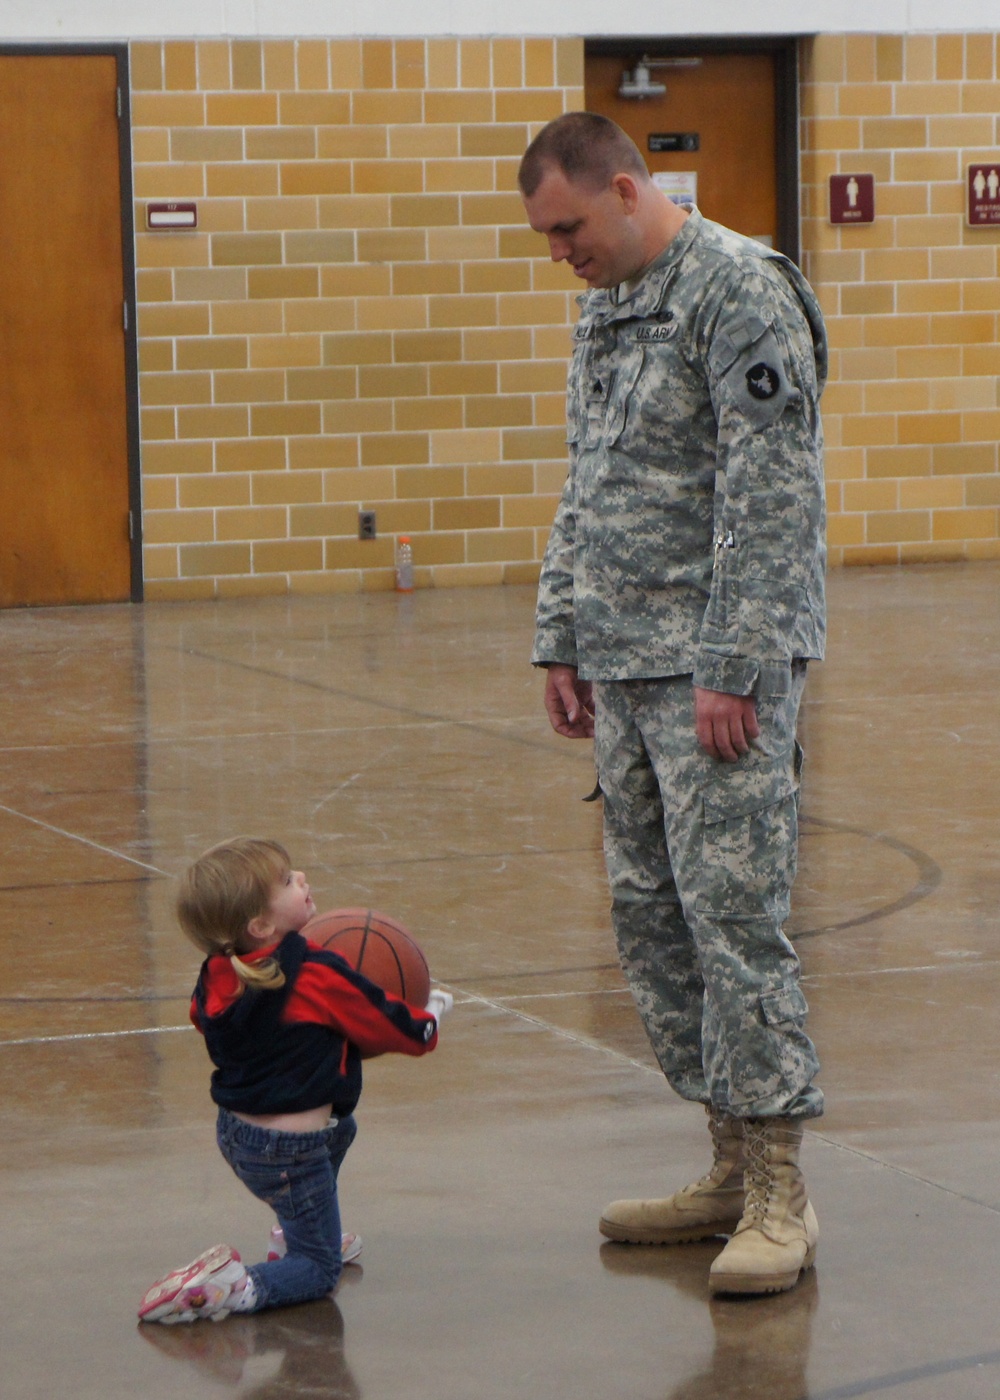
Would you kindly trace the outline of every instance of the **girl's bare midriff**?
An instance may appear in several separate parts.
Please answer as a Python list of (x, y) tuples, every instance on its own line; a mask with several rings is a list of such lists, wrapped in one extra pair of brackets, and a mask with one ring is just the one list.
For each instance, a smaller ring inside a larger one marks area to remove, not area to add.
[(332, 1103), (297, 1113), (265, 1115), (255, 1115), (234, 1111), (234, 1116), (252, 1125), (269, 1130), (294, 1133), (310, 1133), (323, 1131), (329, 1126), (332, 1110)]

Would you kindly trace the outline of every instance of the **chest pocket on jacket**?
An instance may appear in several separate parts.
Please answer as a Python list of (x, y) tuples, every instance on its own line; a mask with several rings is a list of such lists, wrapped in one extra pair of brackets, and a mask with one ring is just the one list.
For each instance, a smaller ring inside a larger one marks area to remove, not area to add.
[(667, 312), (645, 321), (634, 321), (621, 329), (622, 362), (629, 367), (630, 375), (615, 394), (619, 412), (609, 427), (609, 443), (621, 452), (644, 462), (648, 466), (670, 470), (686, 457), (689, 443), (710, 433), (713, 453), (716, 430), (703, 368), (689, 362), (689, 339), (686, 327)]
[(616, 357), (613, 368), (608, 358), (592, 360), (590, 377), (585, 387), (586, 427), (586, 447), (594, 447), (602, 443), (609, 448), (614, 447), (622, 435), (633, 391), (642, 371), (643, 359), (642, 349), (627, 345)]

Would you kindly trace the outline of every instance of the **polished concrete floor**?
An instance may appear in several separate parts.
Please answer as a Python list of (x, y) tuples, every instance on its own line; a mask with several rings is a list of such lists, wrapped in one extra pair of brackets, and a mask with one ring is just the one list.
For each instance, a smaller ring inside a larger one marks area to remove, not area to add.
[[(533, 596), (523, 588), (0, 613), (0, 1192), (0, 1392), (5, 1400), (323, 1396), (391, 1400), (728, 1400), (995, 1399), (1000, 1392), (1000, 842), (1000, 568), (986, 564), (834, 573), (830, 659), (810, 674), (802, 727), (808, 755), (800, 877), (791, 932), (801, 952), (829, 1110), (809, 1131), (803, 1157), (822, 1229), (817, 1269), (791, 1294), (765, 1300), (709, 1300), (706, 1271), (719, 1243), (661, 1250), (602, 1244), (596, 1218), (608, 1197), (670, 1190), (707, 1166), (703, 1114), (673, 1098), (657, 1072), (614, 959), (600, 849), (600, 808), (579, 801), (593, 784), (589, 747), (555, 738), (540, 709), (540, 677), (527, 666)], [(349, 1270), (335, 1300), (196, 1327), (137, 1327), (134, 1307), (151, 1280), (219, 1239), (259, 1258), (270, 1219), (231, 1176), (214, 1148), (206, 1055), (185, 1014), (198, 959), (171, 922), (173, 878), (207, 844), (243, 830), (279, 835), (311, 877), (320, 906), (368, 904), (395, 913), (412, 927), (457, 1004), (433, 1057), (370, 1062), (356, 1143), (341, 1175), (345, 1225), (365, 1235), (364, 1267)]]

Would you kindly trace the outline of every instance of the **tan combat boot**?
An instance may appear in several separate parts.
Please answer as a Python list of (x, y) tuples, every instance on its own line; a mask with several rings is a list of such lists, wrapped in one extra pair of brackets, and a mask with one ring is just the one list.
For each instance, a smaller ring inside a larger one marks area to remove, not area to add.
[(795, 1286), (802, 1271), (814, 1265), (818, 1233), (816, 1215), (808, 1201), (798, 1159), (803, 1132), (801, 1120), (782, 1118), (748, 1120), (744, 1123), (747, 1164), (745, 1175), (746, 1201), (744, 1213), (731, 1240), (711, 1266), (709, 1284), (711, 1293), (762, 1294), (785, 1291)]
[(743, 1140), (743, 1123), (739, 1120), (717, 1116), (707, 1107), (714, 1152), (712, 1169), (698, 1181), (664, 1199), (615, 1201), (605, 1208), (599, 1227), (602, 1234), (615, 1241), (639, 1244), (675, 1244), (697, 1241), (721, 1234), (731, 1234), (740, 1221), (744, 1207), (743, 1173), (746, 1165)]

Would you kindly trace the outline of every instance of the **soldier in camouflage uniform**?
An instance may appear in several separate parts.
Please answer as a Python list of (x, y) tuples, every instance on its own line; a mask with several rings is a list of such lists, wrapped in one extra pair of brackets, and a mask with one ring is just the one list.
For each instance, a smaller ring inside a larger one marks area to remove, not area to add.
[(630, 137), (603, 117), (573, 112), (550, 123), (528, 147), (518, 176), (529, 222), (592, 289), (581, 297), (568, 390), (569, 474), (544, 559), (532, 662), (548, 669), (545, 702), (554, 729), (568, 737), (595, 737), (614, 928), (623, 967), (655, 1052), (672, 1087), (707, 1108), (715, 1158), (707, 1177), (663, 1200), (613, 1202), (600, 1221), (603, 1234), (623, 1242), (668, 1243), (731, 1234), (710, 1275), (715, 1292), (766, 1293), (791, 1288), (815, 1257), (817, 1226), (797, 1161), (803, 1121), (823, 1111), (796, 954), (783, 932), (795, 870), (800, 750), (794, 737), (807, 660), (823, 656), (825, 546), (819, 398), (826, 372), (822, 315), (809, 285), (788, 259), (672, 203), (655, 185)]

